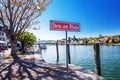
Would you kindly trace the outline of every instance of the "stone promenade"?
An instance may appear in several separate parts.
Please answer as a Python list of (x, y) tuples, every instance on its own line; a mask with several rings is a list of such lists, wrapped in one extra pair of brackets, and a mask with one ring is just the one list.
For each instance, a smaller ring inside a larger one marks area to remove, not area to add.
[(23, 55), (25, 56), (19, 55), (20, 59), (14, 59), (16, 60), (10, 59), (5, 59), (4, 61), (0, 66), (0, 80), (106, 80), (102, 77), (97, 75), (89, 70), (85, 69), (85, 68), (80, 66), (76, 66), (72, 64), (69, 64), (69, 69), (67, 69), (65, 64), (56, 64), (46, 63), (42, 57), (42, 55), (37, 53), (38, 54)]

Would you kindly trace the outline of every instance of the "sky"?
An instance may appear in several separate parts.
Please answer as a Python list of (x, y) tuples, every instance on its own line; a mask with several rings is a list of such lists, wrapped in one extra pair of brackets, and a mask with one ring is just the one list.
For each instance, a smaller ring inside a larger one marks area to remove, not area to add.
[(50, 20), (65, 21), (69, 22), (73, 22), (80, 23), (80, 32), (68, 32), (68, 36), (71, 37), (75, 36), (78, 37), (83, 38), (88, 37), (92, 37), (99, 36), (99, 34), (104, 35), (113, 35), (120, 34), (120, 0), (52, 0), (52, 1), (46, 9), (39, 18), (36, 19), (40, 21), (40, 24), (34, 25), (32, 26), (39, 27), (40, 27), (40, 30), (32, 30), (34, 29), (28, 30), (33, 33), (34, 33), (37, 38), (37, 39), (44, 40), (56, 40), (65, 38), (65, 31), (50, 31)]

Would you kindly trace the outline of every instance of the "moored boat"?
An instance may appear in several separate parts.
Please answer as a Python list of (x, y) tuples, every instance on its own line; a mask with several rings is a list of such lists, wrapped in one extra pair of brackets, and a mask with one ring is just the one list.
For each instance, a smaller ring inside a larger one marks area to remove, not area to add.
[(41, 44), (41, 49), (47, 49), (47, 48), (46, 44)]

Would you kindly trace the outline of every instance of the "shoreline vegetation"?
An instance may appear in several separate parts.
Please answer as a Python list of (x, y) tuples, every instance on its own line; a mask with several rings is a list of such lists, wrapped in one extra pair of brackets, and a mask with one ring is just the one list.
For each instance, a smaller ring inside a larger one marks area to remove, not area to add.
[[(108, 44), (103, 44), (99, 43), (100, 45), (109, 46), (120, 46), (120, 43)], [(94, 43), (90, 44), (69, 44), (72, 45), (87, 45), (85, 46), (90, 45), (94, 45)], [(56, 43), (46, 43), (46, 45), (56, 45)], [(60, 45), (65, 45), (67, 44), (63, 44), (57, 43)]]
[[(105, 36), (99, 35), (99, 37), (95, 37), (83, 38), (77, 38), (79, 37), (76, 38), (75, 36), (71, 37), (69, 37), (68, 41), (70, 45), (93, 45), (95, 43), (100, 43), (100, 45), (109, 45), (116, 46), (120, 46), (120, 34), (112, 36), (111, 35), (109, 36)], [(65, 39), (62, 39), (58, 40), (54, 41), (56, 40), (45, 40), (47, 41), (44, 40), (43, 42), (49, 45), (55, 45), (57, 43), (61, 45), (65, 45), (66, 44), (66, 40)], [(41, 42), (42, 44), (42, 41)]]

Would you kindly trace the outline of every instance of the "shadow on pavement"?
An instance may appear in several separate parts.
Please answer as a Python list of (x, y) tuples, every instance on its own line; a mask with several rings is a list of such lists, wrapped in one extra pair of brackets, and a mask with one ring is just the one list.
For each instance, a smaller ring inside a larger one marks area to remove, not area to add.
[(2, 67), (0, 70), (0, 80), (69, 80), (67, 79), (72, 80), (81, 80), (81, 78), (75, 75), (75, 73), (71, 70), (69, 70), (69, 74), (68, 74), (69, 76), (67, 77), (67, 73), (66, 68), (60, 67), (54, 68), (54, 69), (51, 67), (39, 66), (30, 61), (26, 61), (21, 59), (15, 59), (10, 63), (5, 63), (1, 65)]

